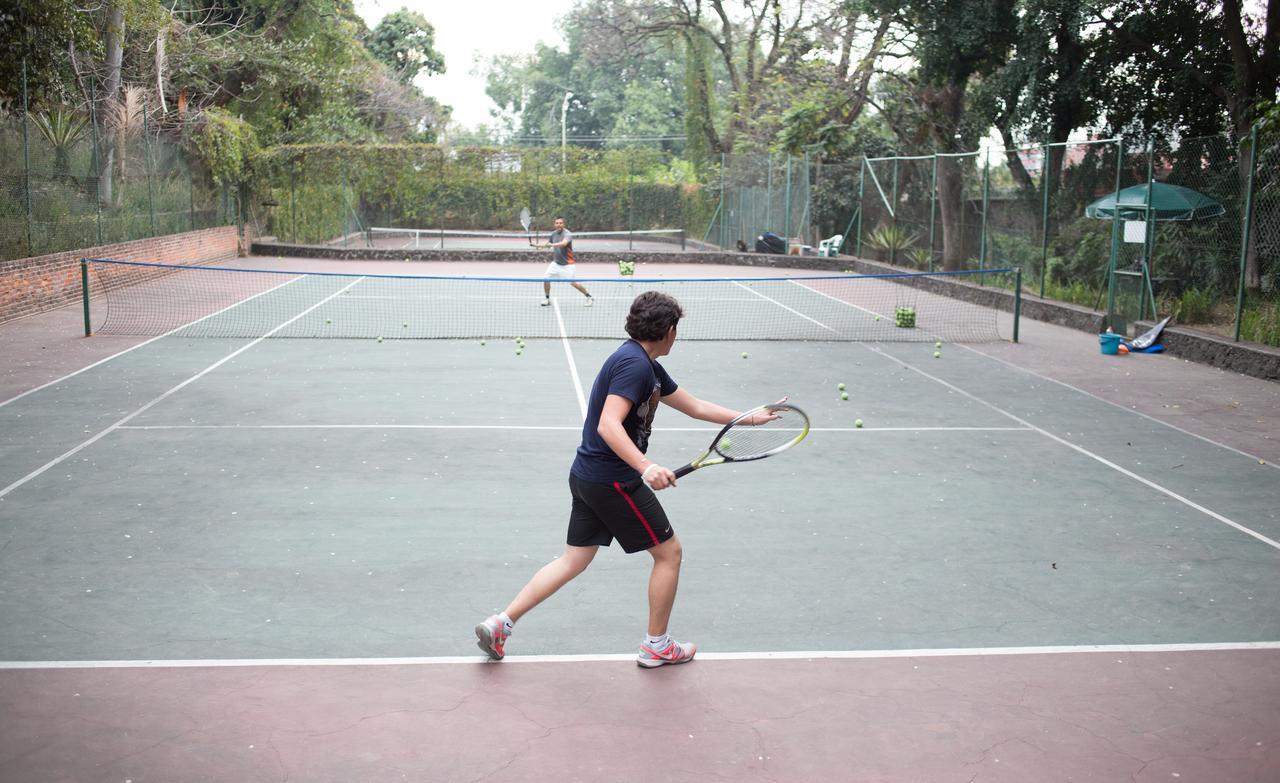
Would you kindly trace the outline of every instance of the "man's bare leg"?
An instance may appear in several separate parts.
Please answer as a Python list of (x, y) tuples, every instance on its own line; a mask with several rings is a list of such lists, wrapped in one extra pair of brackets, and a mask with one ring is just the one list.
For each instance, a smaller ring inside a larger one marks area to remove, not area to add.
[(649, 550), (654, 562), (648, 587), (649, 607), (648, 634), (656, 638), (666, 634), (678, 586), (679, 575), (682, 559), (682, 547), (677, 535), (673, 537)]
[(598, 551), (598, 546), (579, 547), (567, 545), (562, 556), (544, 565), (530, 580), (511, 602), (505, 612), (513, 623), (517, 621), (526, 613), (549, 597), (587, 568)]

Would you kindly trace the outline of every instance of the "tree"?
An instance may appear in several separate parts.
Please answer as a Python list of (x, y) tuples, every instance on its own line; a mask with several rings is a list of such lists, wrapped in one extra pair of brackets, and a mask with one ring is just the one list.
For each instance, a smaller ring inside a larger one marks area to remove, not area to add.
[[(820, 20), (804, 0), (784, 6), (781, 0), (741, 0), (737, 3), (712, 0), (691, 5), (683, 0), (622, 0), (593, 4), (594, 12), (584, 15), (598, 35), (612, 38), (622, 50), (657, 38), (666, 40), (676, 35), (688, 44), (698, 40), (705, 41), (716, 55), (724, 74), (724, 91), (720, 101), (702, 100), (696, 92), (685, 110), (701, 113), (695, 120), (712, 152), (733, 152), (739, 136), (749, 136), (750, 127), (770, 88), (784, 81), (793, 66), (799, 65), (814, 46), (813, 30)], [(712, 113), (716, 103), (723, 104), (718, 116)]]
[[(1239, 143), (1238, 165), (1241, 184), (1249, 178), (1249, 131), (1258, 117), (1258, 106), (1274, 101), (1280, 88), (1280, 0), (1268, 0), (1261, 14), (1246, 13), (1240, 0), (1167, 0), (1154, 7), (1132, 0), (1111, 3), (1098, 17), (1108, 34), (1107, 64), (1115, 75), (1107, 83), (1115, 94), (1105, 106), (1110, 124), (1119, 131), (1136, 125), (1146, 130), (1161, 127), (1191, 135), (1217, 134), (1224, 125)], [(1252, 289), (1262, 285), (1256, 248), (1252, 242), (1246, 253), (1246, 285)]]
[(66, 56), (67, 51), (81, 51), (95, 54), (100, 47), (99, 40), (93, 26), (92, 15), (79, 10), (72, 3), (47, 0), (6, 0), (4, 8), (0, 10), (0, 102), (21, 105), (24, 62), (30, 104), (37, 104), (47, 99), (53, 101), (66, 94), (71, 75)]
[(388, 67), (397, 80), (404, 84), (411, 84), (419, 73), (440, 74), (445, 72), (444, 56), (434, 49), (434, 27), (420, 14), (403, 8), (386, 16), (365, 39), (364, 44), (374, 58)]
[[(978, 138), (991, 124), (990, 118), (978, 118), (978, 123), (966, 122), (966, 93), (973, 79), (992, 72), (1004, 63), (1016, 35), (1015, 0), (916, 0), (912, 3), (881, 5), (882, 12), (896, 13), (915, 39), (913, 54), (919, 65), (920, 100), (927, 114), (930, 136), (935, 150), (942, 153), (956, 153), (976, 147)], [(963, 181), (960, 163), (954, 157), (940, 157), (938, 163), (938, 200), (943, 236), (943, 263), (946, 270), (958, 270), (964, 261), (960, 235), (963, 212)]]

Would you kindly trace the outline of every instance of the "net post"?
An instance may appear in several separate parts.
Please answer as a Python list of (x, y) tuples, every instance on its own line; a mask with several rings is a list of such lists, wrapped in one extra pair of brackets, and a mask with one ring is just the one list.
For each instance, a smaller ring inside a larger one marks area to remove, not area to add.
[(1022, 267), (1016, 267), (1014, 271), (1015, 273), (1015, 278), (1013, 310), (1013, 324), (1012, 341), (1015, 343), (1019, 342), (1019, 331), (1022, 296)]
[(1253, 202), (1257, 165), (1258, 124), (1254, 124), (1250, 130), (1249, 174), (1246, 184), (1245, 201), (1239, 267), (1234, 336), (1234, 341), (1239, 342), (1241, 337), (1246, 278), (1246, 270), (1253, 223)]
[(82, 295), (82, 302), (84, 322), (84, 332), (86, 337), (92, 336), (90, 309), (89, 282), (88, 267), (88, 259), (81, 257), (80, 264)]

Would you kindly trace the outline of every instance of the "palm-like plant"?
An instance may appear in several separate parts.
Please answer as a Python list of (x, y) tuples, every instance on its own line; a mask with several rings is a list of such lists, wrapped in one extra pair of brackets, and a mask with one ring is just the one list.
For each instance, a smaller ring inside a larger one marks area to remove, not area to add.
[(876, 228), (867, 238), (866, 242), (868, 246), (887, 255), (889, 263), (893, 263), (898, 252), (909, 248), (915, 244), (917, 237), (900, 227), (893, 225), (883, 225)]
[(38, 114), (33, 117), (33, 123), (43, 138), (48, 142), (54, 153), (54, 177), (70, 177), (70, 150), (84, 137), (89, 118), (61, 107), (54, 110)]

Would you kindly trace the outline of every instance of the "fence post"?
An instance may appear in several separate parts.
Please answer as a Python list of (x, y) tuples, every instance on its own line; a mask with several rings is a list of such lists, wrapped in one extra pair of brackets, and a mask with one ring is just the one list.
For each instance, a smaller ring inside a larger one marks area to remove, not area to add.
[(934, 251), (936, 239), (936, 203), (937, 189), (938, 157), (935, 151), (932, 155), (932, 166), (930, 194), (929, 237), (929, 248), (928, 271), (932, 272), (934, 268)]
[(1153, 320), (1159, 320), (1151, 276), (1151, 261), (1153, 250), (1155, 225), (1151, 213), (1152, 208), (1154, 139), (1148, 138), (1146, 175), (1147, 189), (1144, 212), (1144, 233), (1141, 283), (1139, 293), (1139, 318), (1145, 317), (1146, 297), (1150, 294)]
[(1042, 163), (1042, 243), (1040, 285), (1040, 299), (1044, 298), (1047, 268), (1049, 225), (1050, 191), (1052, 180), (1051, 145), (1047, 143), (1043, 146)]
[[(891, 216), (892, 226), (896, 229), (898, 223), (897, 214), (899, 210), (898, 193), (898, 185), (900, 162), (899, 158), (895, 155), (893, 162), (891, 193), (892, 208), (890, 214)], [(895, 239), (894, 243), (890, 245), (890, 256), (889, 261), (890, 265), (896, 265), (896, 254), (897, 248)]]
[(784, 202), (784, 247), (789, 253), (789, 245), (791, 238), (791, 205), (792, 183), (792, 161), (793, 157), (788, 153), (786, 156), (785, 179), (786, 178)]
[(1256, 124), (1251, 128), (1250, 138), (1249, 176), (1246, 184), (1245, 205), (1240, 256), (1234, 337), (1234, 341), (1239, 342), (1241, 338), (1242, 318), (1245, 295), (1246, 269), (1253, 219), (1253, 197), (1256, 175), (1258, 128)]
[[(985, 269), (987, 258), (988, 229), (989, 193), (989, 150), (984, 154), (983, 167), (983, 181), (982, 214), (980, 233), (980, 244), (979, 267), (980, 272)], [(979, 285), (984, 285), (984, 276), (979, 274)]]
[(144, 141), (144, 163), (146, 167), (146, 172), (148, 188), (148, 197), (150, 236), (157, 236), (157, 232), (155, 220), (153, 176), (153, 168), (150, 141), (148, 102), (144, 94), (143, 101)]
[(28, 92), (26, 62), (25, 57), (22, 62), (22, 86), (23, 120), (22, 132), (23, 140), (24, 175), (25, 207), (25, 219), (27, 255), (36, 255), (33, 245), (32, 218), (32, 198), (30, 180), (29, 136), (29, 115)]
[(860, 160), (860, 168), (858, 184), (858, 196), (857, 225), (854, 257), (861, 258), (862, 230), (862, 221), (866, 159), (864, 155)]
[(1114, 194), (1116, 203), (1113, 211), (1111, 244), (1107, 272), (1107, 326), (1111, 325), (1110, 321), (1115, 309), (1115, 271), (1119, 244), (1120, 230), (1120, 222), (1119, 193), (1122, 180), (1124, 148), (1123, 136), (1117, 140), (1117, 153)]
[(99, 158), (99, 142), (96, 112), (96, 79), (90, 75), (90, 104), (89, 102), (92, 145), (91, 156), (91, 163), (93, 175), (94, 189), (93, 197), (95, 206), (96, 217), (97, 245), (101, 246), (103, 242), (102, 209), (101, 200), (101, 170)]

